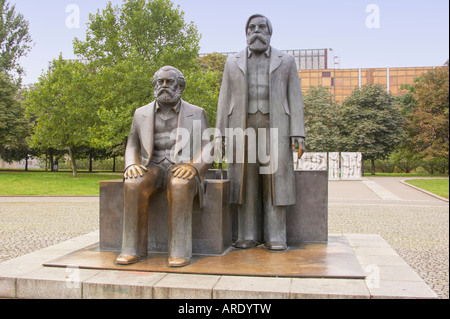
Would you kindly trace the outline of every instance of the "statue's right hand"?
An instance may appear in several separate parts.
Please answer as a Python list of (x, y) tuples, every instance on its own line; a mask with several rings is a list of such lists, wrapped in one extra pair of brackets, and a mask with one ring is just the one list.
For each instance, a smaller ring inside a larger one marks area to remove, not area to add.
[(124, 174), (124, 178), (126, 179), (131, 178), (135, 178), (142, 177), (144, 173), (143, 171), (147, 172), (148, 170), (145, 166), (139, 165), (131, 165), (125, 170)]

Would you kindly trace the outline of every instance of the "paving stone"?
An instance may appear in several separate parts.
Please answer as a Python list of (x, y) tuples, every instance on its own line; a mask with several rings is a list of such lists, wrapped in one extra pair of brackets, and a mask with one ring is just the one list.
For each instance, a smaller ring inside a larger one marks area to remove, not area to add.
[(166, 276), (153, 286), (153, 295), (154, 299), (211, 299), (213, 290), (214, 287), (219, 280), (221, 276), (205, 275), (175, 274), (169, 274)]
[(43, 267), (38, 270), (29, 273), (21, 277), (17, 278), (16, 289), (16, 298), (35, 299), (81, 299), (82, 295), (82, 282), (98, 273), (100, 270), (81, 269), (68, 267), (64, 268), (57, 268)]
[(288, 299), (290, 292), (291, 278), (252, 277), (232, 276), (222, 276), (217, 284), (214, 288), (213, 294), (213, 298), (218, 299)]
[(417, 281), (380, 281), (379, 286), (374, 287), (368, 286), (372, 299), (410, 299), (414, 298), (427, 299), (435, 299), (439, 297), (426, 283)]
[(88, 279), (83, 282), (83, 299), (153, 299), (153, 286), (167, 275), (162, 273), (142, 272), (116, 271), (101, 271), (101, 272)]
[(366, 299), (370, 298), (369, 292), (363, 280), (349, 279), (345, 279), (303, 278), (292, 278), (291, 294), (291, 298), (298, 299), (332, 299), (336, 298), (343, 299)]

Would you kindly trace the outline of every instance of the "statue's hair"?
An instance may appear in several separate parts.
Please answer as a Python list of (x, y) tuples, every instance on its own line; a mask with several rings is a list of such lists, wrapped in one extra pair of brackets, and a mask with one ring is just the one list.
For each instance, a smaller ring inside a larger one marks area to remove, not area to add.
[(251, 21), (254, 18), (260, 17), (266, 19), (267, 24), (269, 33), (271, 36), (273, 31), (272, 25), (269, 19), (265, 16), (261, 14), (254, 14), (247, 20), (245, 32), (247, 33), (248, 28)]
[(185, 78), (181, 72), (182, 71), (180, 71), (174, 67), (170, 66), (165, 66), (161, 68), (155, 73), (152, 83), (155, 88), (159, 75), (159, 73), (162, 71), (174, 71), (176, 75), (176, 80), (181, 89), (184, 90), (185, 86), (186, 86), (186, 82)]

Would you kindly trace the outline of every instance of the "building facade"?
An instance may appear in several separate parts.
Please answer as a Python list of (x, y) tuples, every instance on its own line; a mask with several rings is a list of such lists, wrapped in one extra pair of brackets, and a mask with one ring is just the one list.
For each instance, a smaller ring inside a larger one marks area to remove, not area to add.
[[(334, 55), (334, 49), (328, 49), (280, 50), (283, 52), (294, 56), (298, 71), (302, 84), (302, 90), (305, 94), (311, 87), (318, 86), (323, 86), (330, 89), (337, 102), (341, 102), (352, 93), (353, 90), (367, 84), (380, 84), (389, 92), (395, 96), (401, 95), (405, 93), (401, 91), (401, 85), (406, 84), (413, 84), (415, 79), (422, 74), (431, 70), (435, 67), (406, 67), (384, 68), (361, 68), (343, 69), (339, 68), (339, 57)], [(226, 52), (221, 54), (228, 56), (237, 52)], [(200, 56), (204, 56), (208, 54), (200, 54)]]
[(400, 67), (398, 68), (366, 68), (344, 69), (333, 69), (301, 70), (298, 71), (302, 84), (302, 90), (305, 94), (312, 86), (322, 86), (330, 88), (331, 92), (337, 101), (341, 102), (352, 93), (353, 90), (367, 84), (380, 84), (389, 92), (394, 96), (398, 96), (404, 94), (401, 90), (401, 85), (406, 84), (413, 84), (415, 79), (422, 74), (427, 72), (434, 67)]

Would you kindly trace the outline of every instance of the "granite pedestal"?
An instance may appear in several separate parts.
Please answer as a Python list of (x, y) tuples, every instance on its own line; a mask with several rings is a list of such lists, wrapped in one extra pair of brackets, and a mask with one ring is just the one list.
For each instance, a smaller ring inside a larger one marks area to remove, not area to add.
[[(229, 200), (229, 181), (207, 179), (206, 186), (205, 208), (201, 209), (196, 199), (194, 200), (193, 221), (192, 225), (193, 249), (193, 254), (222, 255), (231, 245), (231, 236), (232, 232)], [(100, 181), (100, 251), (120, 251), (122, 243), (123, 225), (123, 180)], [(149, 217), (148, 246), (149, 252), (167, 252), (168, 246), (168, 205), (166, 192), (163, 191), (152, 196), (149, 203)]]
[(288, 206), (286, 211), (287, 229), (287, 242), (288, 246), (293, 246), (305, 243), (326, 243), (328, 239), (328, 172), (323, 170), (319, 171), (295, 171), (296, 199), (296, 204), (292, 206)]
[[(216, 170), (209, 170), (206, 181), (206, 203), (203, 209), (199, 208), (198, 201), (194, 199), (193, 224), (193, 254), (221, 255), (229, 249), (237, 231), (237, 207), (229, 203), (229, 181), (221, 178), (220, 172)], [(289, 246), (296, 246), (308, 243), (326, 243), (328, 239), (328, 183), (326, 171), (295, 171), (297, 202), (294, 206), (287, 206), (287, 242)], [(100, 182), (100, 251), (120, 251), (122, 242), (123, 222), (123, 180), (114, 180)], [(151, 197), (149, 209), (149, 223), (148, 242), (149, 252), (167, 252), (168, 224), (167, 194), (163, 191)], [(226, 177), (226, 172), (222, 175)]]
[[(269, 276), (264, 277), (157, 272), (146, 272), (131, 270), (116, 270), (96, 268), (85, 269), (77, 262), (56, 267), (52, 260), (68, 257), (98, 243), (99, 233), (98, 231), (10, 260), (0, 264), (0, 298), (27, 298), (50, 299), (85, 298), (122, 299), (126, 298), (141, 299), (181, 299), (183, 303), (189, 298), (230, 299), (262, 298), (266, 299), (333, 298), (439, 298), (436, 294), (384, 240), (381, 236), (374, 234), (345, 234), (341, 235), (350, 245), (359, 264), (368, 276), (364, 279), (321, 278), (278, 277)], [(339, 235), (329, 234), (333, 238)]]

